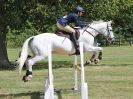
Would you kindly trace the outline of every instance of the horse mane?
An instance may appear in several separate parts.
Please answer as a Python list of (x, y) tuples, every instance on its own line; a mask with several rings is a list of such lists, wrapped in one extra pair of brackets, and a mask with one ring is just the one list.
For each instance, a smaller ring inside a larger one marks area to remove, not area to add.
[(99, 21), (92, 21), (91, 25), (92, 24), (97, 24), (105, 21), (101, 20), (97, 20)]
[[(93, 21), (87, 25), (90, 25), (88, 26), (94, 25), (102, 22), (106, 22), (102, 20), (97, 20), (99, 21)], [(84, 27), (80, 29), (86, 29), (84, 28), (89, 27), (87, 26)]]

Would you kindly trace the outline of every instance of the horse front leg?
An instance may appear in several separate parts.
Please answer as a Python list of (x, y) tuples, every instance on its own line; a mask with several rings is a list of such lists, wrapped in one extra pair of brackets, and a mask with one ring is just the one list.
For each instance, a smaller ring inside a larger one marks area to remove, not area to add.
[(94, 61), (95, 65), (96, 64), (101, 60), (102, 60), (102, 52), (101, 50), (98, 54), (98, 56)]
[(95, 58), (94, 61), (95, 64), (99, 63), (100, 60), (102, 60), (102, 52), (101, 50), (98, 54), (98, 57)]
[(94, 51), (90, 59), (86, 61), (85, 65), (86, 63), (86, 65), (91, 64), (95, 61), (97, 53), (95, 52)]
[(97, 57), (99, 57), (99, 53), (95, 52), (94, 52), (89, 60), (86, 61), (85, 65), (92, 64), (93, 63), (97, 64), (98, 63), (100, 59)]
[(98, 59), (101, 60), (102, 60), (102, 51), (100, 51), (99, 54)]
[(88, 51), (91, 52), (93, 52), (93, 54), (89, 60), (87, 60), (85, 64), (87, 65), (88, 64), (92, 64), (94, 62), (96, 65), (99, 61), (100, 60), (102, 59), (102, 48), (100, 47), (90, 46), (92, 47), (89, 47)]

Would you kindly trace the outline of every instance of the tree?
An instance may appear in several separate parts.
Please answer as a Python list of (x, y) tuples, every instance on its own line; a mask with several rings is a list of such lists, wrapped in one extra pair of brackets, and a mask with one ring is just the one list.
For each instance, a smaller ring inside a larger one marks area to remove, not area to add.
[(6, 28), (7, 24), (6, 19), (7, 18), (6, 15), (5, 11), (4, 7), (5, 9), (5, 4), (4, 0), (1, 0), (0, 3), (0, 10), (1, 8), (0, 15), (0, 67), (9, 66), (10, 66), (10, 62), (9, 62), (7, 53), (6, 40)]

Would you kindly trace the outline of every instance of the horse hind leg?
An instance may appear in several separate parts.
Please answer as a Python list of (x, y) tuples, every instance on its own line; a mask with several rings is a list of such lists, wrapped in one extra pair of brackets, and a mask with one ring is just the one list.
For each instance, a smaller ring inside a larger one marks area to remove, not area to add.
[(26, 64), (26, 68), (27, 68), (25, 76), (23, 76), (22, 80), (25, 82), (27, 82), (31, 80), (32, 76), (32, 66), (37, 62), (42, 60), (43, 58), (44, 60), (44, 56), (35, 56), (32, 58), (27, 59)]

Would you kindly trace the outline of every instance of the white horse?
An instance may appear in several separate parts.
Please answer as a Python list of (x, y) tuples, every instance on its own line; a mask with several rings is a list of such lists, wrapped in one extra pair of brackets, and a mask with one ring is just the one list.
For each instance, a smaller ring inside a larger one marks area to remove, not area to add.
[[(59, 36), (53, 33), (43, 33), (38, 35), (30, 37), (25, 41), (22, 47), (22, 48), (21, 52), (20, 57), (17, 62), (18, 65), (17, 66), (20, 73), (25, 62), (27, 69), (27, 70), (26, 74), (23, 79), (25, 81), (27, 81), (31, 79), (32, 77), (32, 66), (37, 62), (47, 57), (48, 55), (48, 45), (51, 44), (52, 48), (52, 52), (59, 54), (73, 54), (75, 51), (75, 49), (72, 42), (67, 38)], [(101, 47), (97, 47), (93, 46), (94, 41), (94, 37), (98, 35), (98, 34), (102, 34), (105, 35), (110, 42), (114, 40), (114, 36), (112, 31), (111, 22), (111, 21), (106, 22), (100, 21), (96, 22), (95, 22), (83, 28), (79, 29), (80, 33), (80, 36), (78, 40), (79, 42), (82, 41), (83, 43), (83, 48), (84, 52), (92, 52), (97, 53), (102, 52), (102, 48)], [(33, 57), (29, 58), (27, 58), (28, 52), (28, 50), (29, 46), (33, 54)]]

